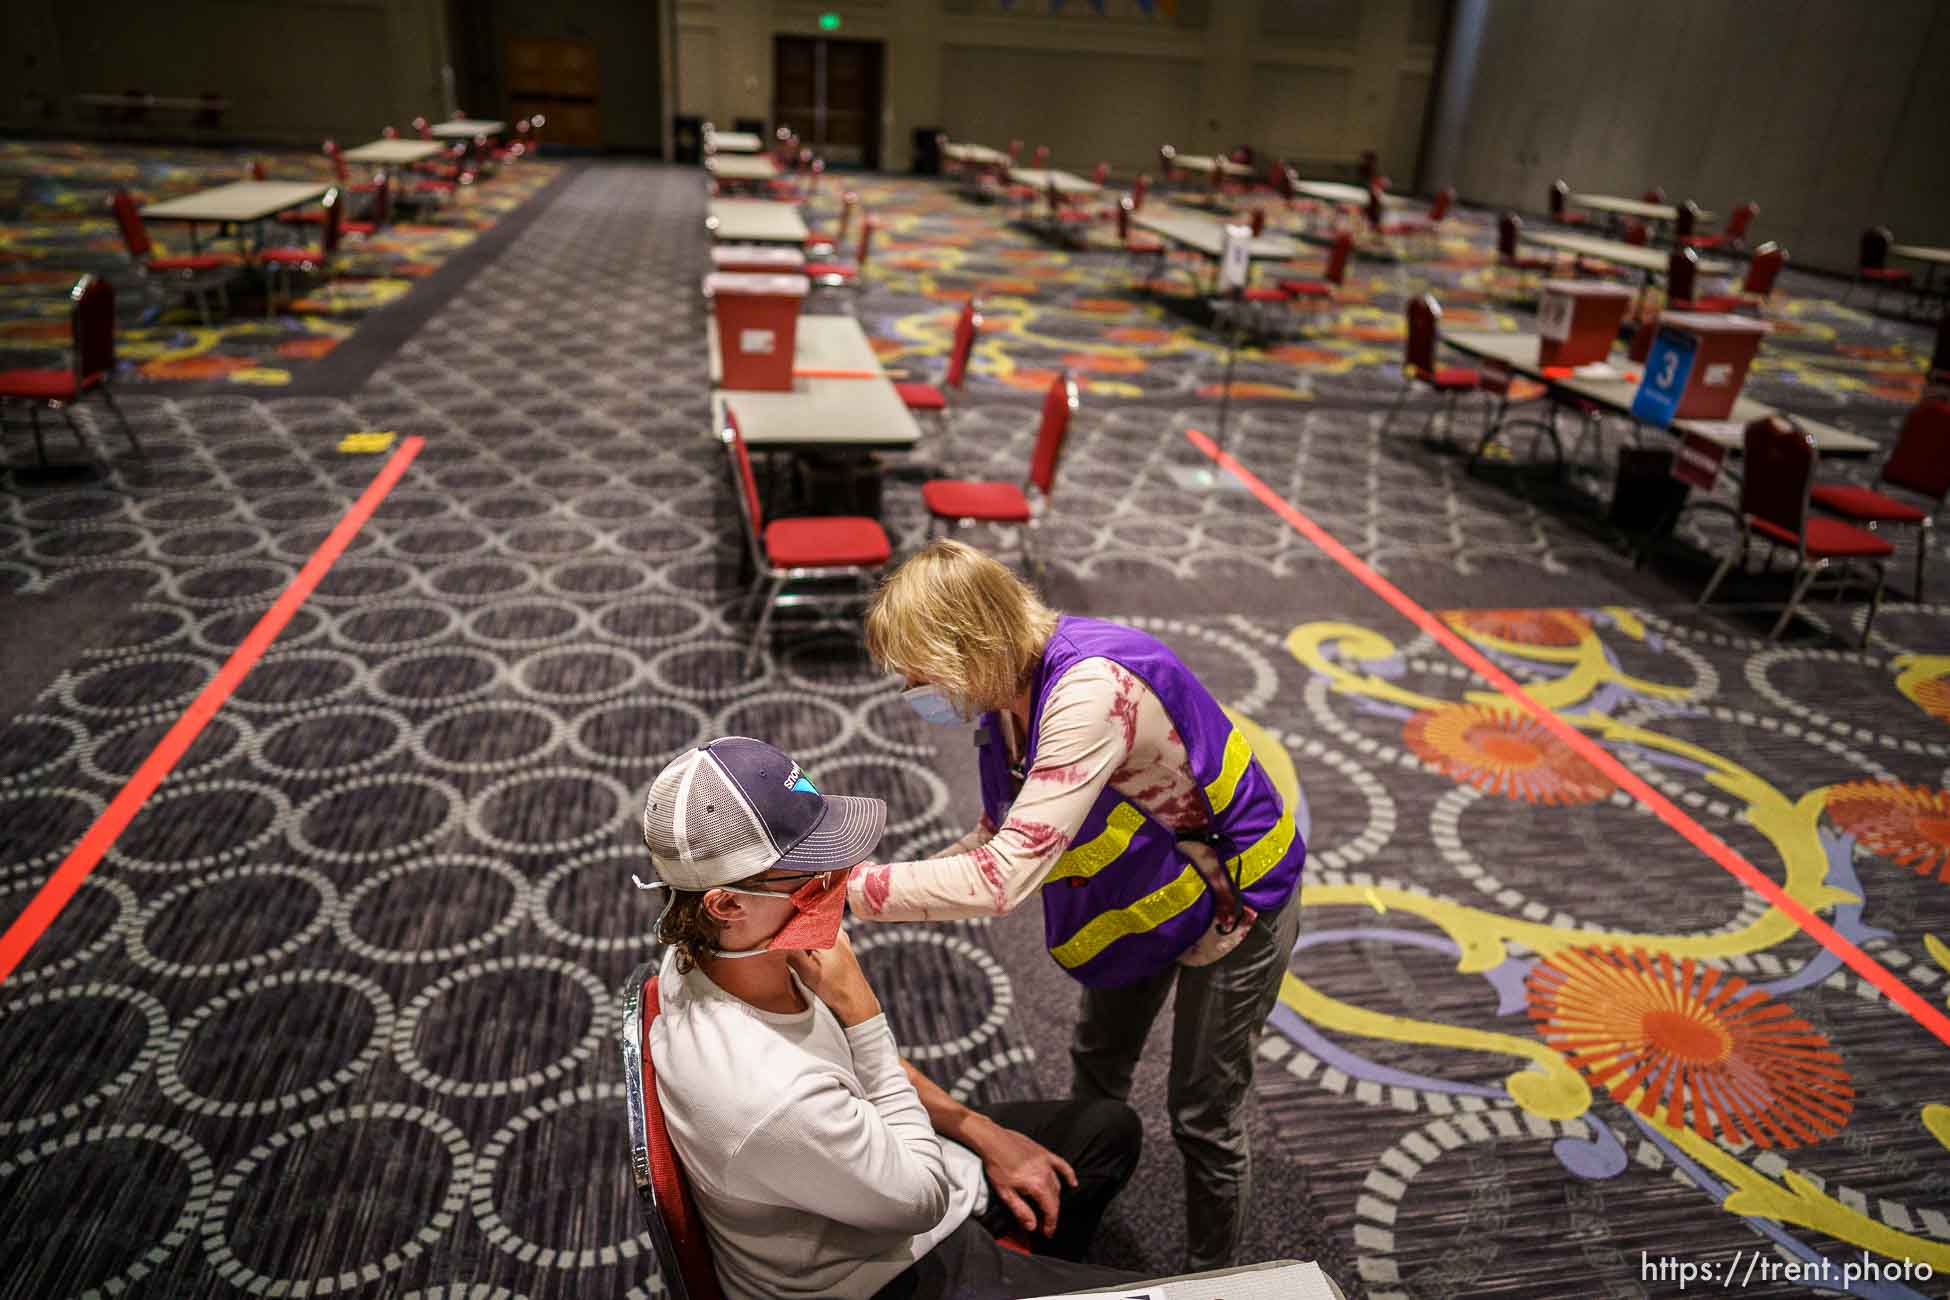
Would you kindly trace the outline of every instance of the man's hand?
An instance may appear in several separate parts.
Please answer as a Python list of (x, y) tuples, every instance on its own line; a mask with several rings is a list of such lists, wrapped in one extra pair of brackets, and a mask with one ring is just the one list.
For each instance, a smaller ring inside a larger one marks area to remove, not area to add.
[(850, 1028), (881, 1014), (881, 1007), (854, 954), (846, 934), (842, 931), (834, 948), (823, 950), (799, 950), (788, 953), (787, 963), (812, 994), (828, 1006), (843, 1027)]
[(989, 1180), (1011, 1213), (1026, 1231), (1049, 1237), (1056, 1230), (1062, 1184), (1075, 1188), (1078, 1180), (1071, 1166), (1059, 1156), (1020, 1132), (992, 1123), (984, 1123), (979, 1134), (970, 1134)]

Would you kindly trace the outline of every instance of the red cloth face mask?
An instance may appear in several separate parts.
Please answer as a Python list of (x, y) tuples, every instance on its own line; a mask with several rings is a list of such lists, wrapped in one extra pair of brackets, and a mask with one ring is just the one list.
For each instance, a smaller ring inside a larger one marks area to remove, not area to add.
[[(716, 956), (726, 958), (752, 957), (767, 952), (801, 950), (824, 950), (836, 947), (846, 906), (848, 872), (836, 871), (813, 876), (787, 897), (795, 910), (781, 928), (760, 948), (738, 951), (717, 950)], [(728, 892), (776, 899), (783, 896), (775, 892), (722, 886)]]

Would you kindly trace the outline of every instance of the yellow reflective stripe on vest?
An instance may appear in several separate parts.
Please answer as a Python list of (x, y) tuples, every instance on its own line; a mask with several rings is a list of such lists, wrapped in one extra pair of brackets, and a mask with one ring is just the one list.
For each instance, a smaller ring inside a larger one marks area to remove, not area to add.
[(1066, 851), (1045, 879), (1045, 884), (1067, 878), (1089, 878), (1127, 851), (1135, 834), (1144, 826), (1145, 816), (1129, 803), (1121, 803), (1107, 816), (1105, 829), (1097, 836)]
[(1251, 747), (1241, 730), (1236, 727), (1230, 731), (1223, 754), (1222, 767), (1218, 776), (1204, 788), (1214, 814), (1222, 813), (1234, 798), (1239, 784), (1253, 758)]
[(1194, 867), (1188, 865), (1173, 881), (1127, 906), (1100, 914), (1088, 922), (1067, 940), (1050, 950), (1052, 956), (1067, 968), (1075, 968), (1099, 955), (1112, 943), (1131, 934), (1152, 929), (1176, 916), (1191, 906), (1206, 889), (1205, 883)]
[(1285, 857), (1297, 833), (1297, 829), (1290, 812), (1283, 808), (1279, 821), (1247, 850), (1227, 863), (1228, 870), (1239, 882), (1242, 888), (1252, 886)]
[[(1172, 882), (1126, 906), (1099, 914), (1050, 952), (1064, 967), (1073, 969), (1096, 957), (1117, 940), (1159, 926), (1191, 906), (1207, 888), (1196, 868), (1188, 865)], [(1248, 849), (1225, 864), (1245, 888), (1252, 886), (1285, 857), (1298, 831), (1289, 812), (1283, 809), (1280, 820)], [(1102, 842), (1102, 835), (1084, 847)]]

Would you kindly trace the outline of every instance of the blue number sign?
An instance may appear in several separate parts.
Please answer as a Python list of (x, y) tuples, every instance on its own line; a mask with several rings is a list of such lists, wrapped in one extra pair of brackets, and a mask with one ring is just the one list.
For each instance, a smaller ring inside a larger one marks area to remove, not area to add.
[(1660, 427), (1669, 426), (1686, 388), (1698, 346), (1698, 338), (1691, 333), (1667, 326), (1660, 328), (1647, 357), (1643, 378), (1632, 405), (1632, 415), (1637, 420)]

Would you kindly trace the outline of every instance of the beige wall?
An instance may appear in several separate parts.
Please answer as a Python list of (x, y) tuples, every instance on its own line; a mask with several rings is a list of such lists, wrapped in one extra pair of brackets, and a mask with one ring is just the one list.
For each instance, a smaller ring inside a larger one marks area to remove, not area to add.
[(1457, 182), (1466, 197), (1501, 206), (1541, 211), (1550, 181), (1561, 175), (1578, 191), (1638, 194), (1654, 184), (1722, 213), (1743, 200), (1760, 204), (1757, 238), (1779, 240), (1798, 264), (1852, 268), (1861, 229), (1887, 223), (1901, 240), (1938, 244), (1950, 239), (1950, 174), (1944, 166), (1950, 123), (1950, 1), (1936, 0), (1807, 0), (1758, 4), (1744, 0), (1460, 0), (1481, 7), (1482, 37), (1469, 100), (1434, 128), (1437, 139), (1456, 139)]
[[(314, 144), (325, 135), (366, 140), (387, 123), (403, 124), (416, 114), (441, 115), (444, 97), (441, 71), (447, 43), (443, 0), (172, 0), (168, 3), (132, 3), (127, 0), (5, 0), (0, 25), (0, 127), (87, 135), (96, 129), (95, 111), (72, 105), (72, 94), (140, 89), (162, 96), (193, 96), (215, 90), (230, 99), (223, 135)], [(155, 124), (176, 123), (173, 134), (188, 134), (181, 117), (157, 115)]]
[(1074, 0), (1053, 16), (1047, 0), (1019, 0), (1012, 12), (993, 0), (671, 0), (676, 4), (679, 110), (717, 119), (770, 118), (772, 38), (775, 33), (817, 34), (817, 15), (829, 9), (843, 15), (842, 36), (886, 41), (888, 86), (883, 125), (884, 164), (894, 170), (909, 166), (912, 129), (929, 126), (1000, 147), (1013, 137), (1051, 146), (1057, 162), (1083, 170), (1104, 159), (1123, 170), (1154, 166), (1159, 144), (1199, 153), (1243, 144), (1320, 163), (1351, 163), (1363, 149), (1374, 148), (1400, 183), (1412, 178), (1445, 0), (1179, 0), (1177, 18), (1144, 16), (1133, 0), (1107, 0), (1105, 16)]

